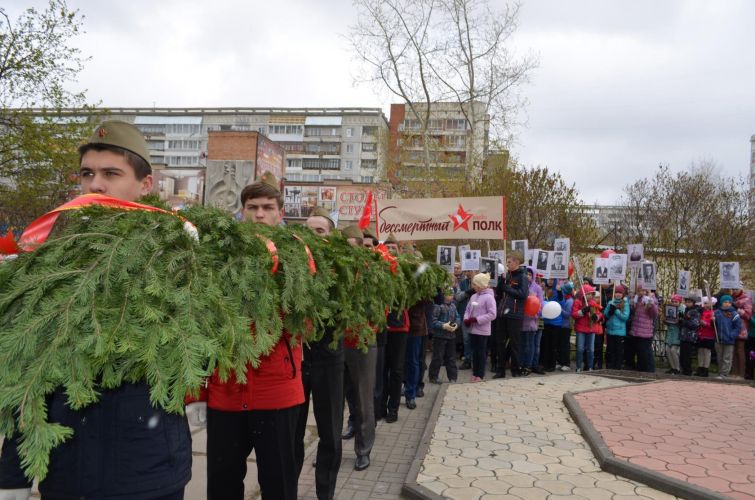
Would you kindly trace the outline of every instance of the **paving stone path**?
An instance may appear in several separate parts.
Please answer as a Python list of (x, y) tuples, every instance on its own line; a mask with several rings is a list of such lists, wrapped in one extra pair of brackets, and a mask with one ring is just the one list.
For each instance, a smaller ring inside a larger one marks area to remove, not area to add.
[(591, 392), (575, 395), (575, 399), (615, 457), (674, 478), (738, 499), (755, 498), (755, 388), (741, 385), (685, 381), (668, 381), (650, 384), (641, 384)]
[(551, 376), (496, 380), (451, 386), (447, 391), (430, 446), (419, 473), (417, 483), (446, 498), (465, 500), (478, 499), (601, 499), (620, 500), (632, 498), (665, 499), (674, 497), (636, 482), (603, 472), (561, 400), (565, 392), (626, 385), (625, 382), (586, 375), (556, 374)]

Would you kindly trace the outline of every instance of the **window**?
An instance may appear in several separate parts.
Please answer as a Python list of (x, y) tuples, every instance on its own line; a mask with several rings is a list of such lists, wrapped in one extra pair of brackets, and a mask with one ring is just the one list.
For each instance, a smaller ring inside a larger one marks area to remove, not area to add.
[(303, 158), (302, 161), (302, 168), (306, 170), (336, 170), (340, 169), (340, 159), (331, 159), (309, 158)]
[(368, 136), (376, 136), (377, 134), (377, 127), (375, 126), (366, 126), (362, 127), (363, 135)]
[(365, 159), (361, 161), (361, 164), (362, 168), (367, 169), (373, 169), (377, 167), (377, 160), (373, 159)]
[(142, 133), (147, 135), (154, 134), (165, 134), (165, 125), (159, 124), (161, 125), (151, 124), (140, 124), (136, 126)]
[(354, 151), (354, 144), (346, 144), (346, 153), (353, 153)]
[(445, 138), (446, 145), (449, 147), (465, 147), (466, 143), (466, 137), (458, 135), (452, 135)]
[(440, 119), (430, 119), (428, 128), (431, 129), (439, 130), (443, 128), (443, 124), (444, 120)]
[(300, 170), (302, 167), (302, 159), (287, 159), (287, 168), (293, 170)]
[(161, 140), (158, 141), (152, 140), (148, 141), (147, 140), (147, 145), (150, 150), (157, 150), (161, 151), (165, 149), (165, 141)]
[(198, 156), (166, 156), (166, 161), (167, 165), (172, 166), (194, 166), (199, 164), (198, 160)]
[(340, 136), (340, 129), (335, 127), (325, 127), (314, 126), (310, 127), (306, 127), (304, 136), (311, 137)]
[(270, 135), (277, 134), (298, 135), (302, 135), (303, 125), (269, 125)]
[(376, 150), (376, 144), (374, 143), (362, 143), (362, 152), (375, 152)]
[(466, 130), (466, 120), (462, 118), (463, 119), (449, 119), (445, 120), (445, 128), (449, 130)]
[(328, 143), (305, 143), (305, 152), (309, 154), (340, 154), (340, 143), (326, 142)]
[(346, 128), (346, 137), (353, 137), (354, 128)]
[(168, 124), (166, 131), (167, 134), (184, 135), (191, 135), (200, 133), (200, 125), (186, 124)]
[(194, 150), (199, 149), (200, 145), (200, 141), (196, 140), (169, 140), (168, 143), (168, 149), (175, 150)]
[(351, 160), (347, 160), (345, 161), (344, 162), (344, 169), (347, 170), (352, 170), (353, 163)]
[(360, 176), (360, 182), (365, 183), (373, 183), (374, 181), (374, 176)]
[(302, 153), (305, 151), (305, 147), (304, 143), (300, 142), (280, 142), (281, 147), (283, 147), (286, 152), (291, 153)]

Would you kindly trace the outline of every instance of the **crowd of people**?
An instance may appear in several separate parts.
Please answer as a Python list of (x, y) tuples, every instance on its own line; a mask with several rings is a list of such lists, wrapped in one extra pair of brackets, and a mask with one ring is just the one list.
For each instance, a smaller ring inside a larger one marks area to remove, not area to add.
[[(463, 274), (458, 266), (454, 269), (454, 300), (459, 316), (465, 318), (457, 341), (462, 370), (472, 368), (471, 381), (483, 379), (488, 355), (493, 378), (505, 378), (507, 368), (513, 377), (557, 371), (591, 371), (595, 369), (632, 370), (655, 373), (657, 356), (666, 357), (669, 365), (668, 374), (693, 375), (693, 360), (698, 359), (694, 376), (708, 377), (713, 352), (716, 360), (718, 378), (733, 376), (752, 380), (755, 372), (755, 321), (752, 314), (752, 296), (742, 288), (722, 290), (709, 298), (692, 294), (685, 297), (673, 295), (667, 305), (655, 290), (638, 287), (633, 293), (623, 284), (595, 287), (587, 276), (578, 286), (568, 280), (544, 280), (525, 261), (520, 251), (509, 252), (505, 270), (494, 289), (494, 307), (491, 323), (487, 314), (479, 318), (486, 325), (484, 329), (476, 327), (481, 293), (474, 285), (483, 281), (482, 275), (469, 271)], [(543, 305), (556, 302), (561, 313), (543, 317)], [(529, 297), (536, 297), (537, 311), (527, 311), (526, 303)], [(572, 337), (575, 345), (575, 357), (572, 363)], [(478, 339), (492, 337), (490, 343)], [(455, 373), (448, 380), (457, 380)]]
[[(587, 283), (576, 288), (570, 281), (544, 281), (525, 263), (521, 252), (513, 251), (507, 256), (505, 272), (492, 288), (489, 274), (454, 272), (454, 285), (406, 309), (387, 312), (387, 327), (376, 332), (375, 342), (365, 350), (357, 347), (357, 339), (348, 335), (334, 342), (334, 330), (327, 330), (320, 341), (303, 346), (294, 332), (287, 332), (257, 366), (248, 365), (244, 377), (211, 375), (197, 397), (186, 398), (186, 416), (171, 414), (151, 404), (148, 385), (143, 381), (130, 381), (115, 389), (102, 389), (98, 403), (76, 411), (60, 388), (48, 397), (49, 422), (71, 426), (74, 435), (51, 451), (48, 476), (38, 485), (43, 498), (125, 498), (139, 500), (181, 500), (192, 473), (190, 424), (207, 429), (207, 499), (243, 499), (248, 456), (255, 451), (262, 499), (295, 499), (305, 456), (304, 437), (311, 403), (319, 437), (314, 465), (317, 498), (333, 499), (345, 441), (354, 440), (355, 470), (368, 469), (378, 420), (390, 425), (398, 420), (402, 397), (407, 410), (414, 410), (424, 394), (425, 371), (430, 383), (442, 383), (441, 367), (450, 383), (457, 382), (460, 371), (471, 369), (471, 382), (484, 380), (488, 365), (495, 379), (540, 373), (571, 370), (571, 329), (576, 333), (576, 372), (604, 367), (603, 346), (607, 337), (606, 368), (655, 370), (652, 342), (659, 325), (659, 301), (653, 291), (640, 290), (630, 295), (623, 285), (599, 290)], [(746, 338), (747, 352), (755, 349), (755, 323), (752, 318), (752, 300), (740, 289), (717, 297), (673, 297), (671, 303), (678, 308), (678, 320), (667, 328), (668, 355), (672, 372), (691, 375), (693, 350), (697, 349), (697, 375), (707, 376), (713, 349), (717, 355), (720, 376), (726, 377), (739, 357), (739, 342)], [(151, 191), (152, 173), (145, 140), (136, 127), (120, 122), (104, 122), (80, 150), (81, 191), (135, 201)], [(240, 192), (243, 221), (274, 226), (283, 222), (283, 199), (276, 179), (265, 176)], [(5, 438), (0, 456), (0, 500), (27, 500), (32, 482), (24, 475), (17, 434)], [(410, 243), (400, 243), (390, 234), (382, 244), (374, 234), (355, 225), (341, 230), (351, 245), (372, 248), (383, 245), (392, 253), (417, 252)], [(328, 211), (316, 209), (305, 223), (322, 238), (338, 230)], [(541, 313), (545, 300), (557, 302), (561, 313), (544, 320)], [(755, 360), (748, 358), (746, 376), (752, 379)], [(534, 312), (527, 302), (533, 295), (541, 305)], [(427, 343), (432, 342), (432, 361), (426, 366)], [(344, 431), (344, 401), (349, 409)]]

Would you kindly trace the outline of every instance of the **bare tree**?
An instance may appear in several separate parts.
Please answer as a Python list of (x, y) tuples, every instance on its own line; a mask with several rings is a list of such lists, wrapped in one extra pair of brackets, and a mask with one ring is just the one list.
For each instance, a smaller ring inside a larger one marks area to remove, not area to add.
[[(479, 180), (490, 128), (499, 138), (511, 136), (517, 111), (525, 104), (517, 93), (535, 64), (533, 57), (516, 57), (510, 46), (510, 38), (517, 28), (518, 5), (506, 5), (502, 11), (491, 10), (487, 0), (355, 0), (359, 20), (351, 29), (348, 37), (358, 60), (366, 70), (357, 81), (370, 83), (380, 90), (386, 90), (406, 106), (408, 118), (412, 124), (410, 132), (419, 139), (412, 146), (422, 148), (422, 164), (425, 177), (417, 188), (446, 190), (443, 186), (449, 183), (456, 189), (456, 181), (475, 182)], [(450, 104), (465, 117), (467, 134), (465, 144), (464, 167), (454, 171), (445, 167), (447, 175), (439, 174), (443, 169), (443, 160), (436, 155), (440, 139), (432, 128), (433, 113), (441, 103)], [(396, 172), (398, 166), (405, 159), (398, 137), (393, 137), (392, 168), (388, 178), (395, 186), (401, 182)]]
[(672, 173), (668, 166), (661, 165), (653, 177), (641, 179), (625, 187), (622, 203), (628, 209), (627, 226), (628, 243), (644, 243), (646, 257), (658, 262), (659, 289), (667, 295), (676, 289), (676, 281), (679, 270), (691, 270), (697, 288), (702, 288), (703, 279), (714, 285), (718, 282), (718, 262), (731, 260), (741, 262), (745, 273), (752, 272), (753, 257), (753, 220), (749, 209), (747, 184), (743, 179), (716, 176), (716, 164), (708, 160), (691, 166), (687, 171)]

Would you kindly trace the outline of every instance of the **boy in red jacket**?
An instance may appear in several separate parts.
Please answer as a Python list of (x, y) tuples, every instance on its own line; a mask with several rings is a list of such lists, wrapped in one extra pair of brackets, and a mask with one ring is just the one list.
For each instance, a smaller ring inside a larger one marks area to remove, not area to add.
[[(193, 425), (207, 425), (207, 499), (212, 500), (244, 500), (244, 480), (247, 466), (246, 461), (251, 452), (255, 451), (261, 495), (264, 500), (293, 500), (297, 498), (298, 475), (295, 454), (295, 438), (297, 419), (304, 397), (304, 392), (301, 374), (302, 350), (300, 342), (292, 345), (290, 333), (285, 332), (270, 354), (261, 358), (257, 369), (247, 366), (247, 384), (239, 384), (233, 375), (225, 383), (220, 380), (217, 372), (209, 379), (207, 389), (201, 393), (200, 401), (187, 405), (187, 415)], [(283, 215), (283, 200), (274, 178), (266, 174), (261, 180), (245, 187), (241, 194), (243, 220), (274, 226), (281, 223)], [(200, 418), (206, 409), (206, 421)]]

